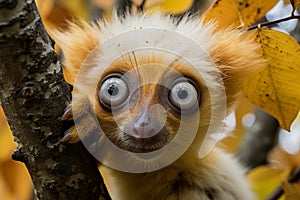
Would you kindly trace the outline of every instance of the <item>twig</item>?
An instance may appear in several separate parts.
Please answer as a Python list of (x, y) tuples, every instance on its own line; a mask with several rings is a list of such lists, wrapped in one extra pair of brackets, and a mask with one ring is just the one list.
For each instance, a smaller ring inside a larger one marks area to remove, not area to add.
[(263, 27), (271, 25), (278, 23), (279, 23), (293, 19), (297, 19), (300, 20), (300, 15), (291, 15), (291, 16), (284, 18), (269, 22), (262, 23), (249, 27), (248, 30), (252, 30), (260, 27)]
[[(276, 200), (281, 197), (281, 196), (284, 192), (283, 188), (281, 187), (283, 186), (278, 186), (267, 198), (266, 200)], [(289, 178), (288, 181), (288, 183), (293, 183), (297, 182), (300, 178), (300, 165), (293, 173)]]

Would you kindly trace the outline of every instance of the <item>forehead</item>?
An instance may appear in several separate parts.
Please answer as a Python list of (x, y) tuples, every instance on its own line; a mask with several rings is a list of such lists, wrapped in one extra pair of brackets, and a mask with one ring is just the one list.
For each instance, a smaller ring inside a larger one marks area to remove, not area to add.
[(107, 76), (114, 73), (120, 73), (128, 75), (130, 77), (138, 79), (143, 82), (150, 83), (156, 83), (166, 78), (171, 77), (176, 77), (181, 76), (188, 77), (198, 82), (202, 82), (201, 77), (195, 68), (189, 63), (179, 56), (170, 54), (170, 53), (162, 51), (156, 51), (145, 50), (141, 51), (133, 51), (126, 54), (122, 55), (117, 59), (113, 62), (106, 68), (101, 76), (101, 81)]

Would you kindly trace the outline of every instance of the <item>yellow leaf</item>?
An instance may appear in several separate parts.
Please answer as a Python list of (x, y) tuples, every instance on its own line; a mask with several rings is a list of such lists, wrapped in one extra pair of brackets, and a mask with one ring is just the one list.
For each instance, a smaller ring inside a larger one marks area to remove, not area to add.
[(18, 146), (13, 140), (13, 136), (10, 130), (1, 106), (0, 107), (0, 148), (1, 146), (0, 155), (0, 199), (12, 200), (15, 199), (30, 199), (32, 195), (32, 183), (28, 172), (24, 164), (11, 159), (11, 155), (13, 151)]
[(250, 171), (250, 172), (247, 177), (250, 183), (252, 189), (256, 195), (258, 200), (259, 199), (265, 199), (280, 185), (282, 180), (286, 179), (288, 175), (288, 171), (287, 171), (276, 169), (271, 168), (267, 166), (261, 166)]
[(74, 0), (70, 1), (60, 0), (56, 0), (56, 3), (63, 7), (65, 9), (69, 12), (70, 12), (73, 17), (76, 18), (80, 18), (87, 19), (88, 17), (88, 4), (86, 0)]
[(268, 11), (279, 1), (277, 0), (221, 0), (217, 0), (209, 10), (204, 14), (204, 18), (205, 22), (212, 20), (216, 20), (221, 27), (233, 26), (234, 27), (248, 27), (252, 25), (263, 17), (266, 13)]
[(299, 6), (300, 8), (300, 0), (290, 0), (291, 3), (294, 9), (298, 8)]
[(256, 73), (243, 87), (244, 94), (250, 99), (250, 101), (275, 117), (280, 123), (281, 127), (289, 131), (291, 124), (298, 114), (300, 107), (300, 47), (293, 37), (278, 31), (265, 29), (258, 29), (256, 32), (257, 41), (261, 44), (262, 53), (268, 62), (267, 66)]
[[(32, 199), (33, 187), (31, 179), (29, 174), (28, 171), (23, 163), (11, 160), (7, 160), (6, 162), (1, 162), (0, 169), (0, 174), (3, 176), (0, 176), (8, 187), (7, 189), (12, 196), (12, 200), (22, 199), (27, 200)], [(1, 192), (0, 195), (0, 199), (6, 199), (8, 200), (10, 198), (5, 198)]]
[(146, 2), (145, 7), (146, 9), (157, 10), (167, 13), (179, 14), (184, 12), (188, 10), (192, 5), (193, 4), (193, 0), (183, 0), (185, 1), (179, 0), (151, 0), (147, 1)]
[(10, 129), (5, 117), (1, 105), (0, 108), (0, 148), (1, 146), (0, 155), (0, 164), (3, 160), (4, 161), (11, 159), (11, 155), (17, 146), (17, 145), (14, 141), (12, 133), (11, 134)]
[[(114, 1), (116, 0), (91, 0), (93, 6), (95, 6), (102, 9), (103, 11), (104, 9), (104, 12), (108, 10), (112, 10), (113, 7), (116, 2)], [(133, 1), (134, 3), (136, 2), (134, 1)]]

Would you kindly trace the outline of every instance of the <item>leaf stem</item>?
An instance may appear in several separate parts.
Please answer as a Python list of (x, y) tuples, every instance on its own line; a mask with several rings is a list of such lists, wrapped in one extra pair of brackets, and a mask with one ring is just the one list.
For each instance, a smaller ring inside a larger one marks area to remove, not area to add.
[(297, 19), (300, 20), (300, 15), (291, 15), (291, 16), (284, 18), (269, 22), (260, 23), (256, 25), (249, 27), (248, 30), (251, 30), (256, 29), (260, 27), (264, 27), (269, 25), (273, 25), (274, 24), (279, 23), (293, 19)]
[[(283, 186), (279, 186), (265, 199), (268, 200), (275, 200), (279, 199), (284, 192), (283, 188), (281, 187)], [(300, 165), (293, 173), (289, 178), (288, 181), (288, 183), (294, 183), (298, 181), (299, 181), (300, 177)]]

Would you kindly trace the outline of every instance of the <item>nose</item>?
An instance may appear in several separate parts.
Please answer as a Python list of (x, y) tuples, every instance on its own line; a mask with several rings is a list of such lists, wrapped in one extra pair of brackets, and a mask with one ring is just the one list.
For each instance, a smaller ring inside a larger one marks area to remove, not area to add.
[(164, 126), (164, 125), (166, 118), (166, 114), (164, 108), (160, 105), (156, 104), (158, 105), (153, 105), (149, 108), (151, 109), (146, 108), (139, 113), (132, 122), (128, 124), (125, 128), (125, 133), (137, 139), (148, 138), (149, 138), (159, 133)]
[(147, 109), (143, 111), (142, 112), (142, 113), (135, 118), (134, 122), (134, 126), (137, 128), (143, 128), (149, 126), (149, 125), (151, 122), (151, 118), (150, 118), (148, 110)]
[(151, 119), (149, 115), (149, 111), (147, 109), (143, 111), (136, 117), (132, 125), (132, 131), (131, 129), (132, 136), (134, 136), (136, 138), (147, 138), (153, 136), (155, 133), (152, 123), (153, 120)]

